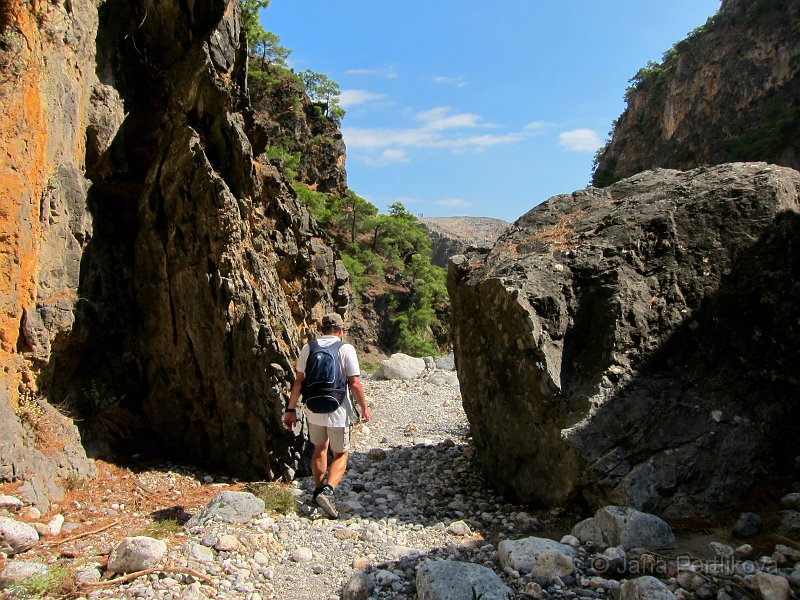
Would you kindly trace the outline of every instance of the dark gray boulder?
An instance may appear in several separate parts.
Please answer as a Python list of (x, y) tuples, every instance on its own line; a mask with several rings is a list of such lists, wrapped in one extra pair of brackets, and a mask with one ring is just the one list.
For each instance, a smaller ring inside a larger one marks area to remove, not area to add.
[(213, 498), (208, 505), (190, 518), (184, 526), (188, 529), (201, 525), (210, 520), (216, 519), (226, 523), (246, 523), (266, 510), (264, 500), (246, 492), (223, 491)]
[(733, 536), (744, 539), (752, 538), (760, 534), (763, 530), (763, 522), (760, 516), (751, 512), (745, 512), (740, 515), (734, 525), (732, 531)]
[(612, 503), (666, 516), (710, 514), (731, 506), (758, 479), (761, 469), (789, 469), (797, 452), (799, 382), (795, 375), (800, 347), (800, 261), (798, 199), (800, 174), (791, 169), (758, 163), (724, 165), (685, 172), (662, 170), (645, 172), (604, 189), (589, 188), (548, 200), (519, 219), (491, 250), (452, 258), (447, 283), (453, 308), (453, 335), (461, 391), (475, 441), (488, 476), (501, 491), (524, 501), (551, 506), (580, 496), (594, 509)]
[(655, 548), (675, 543), (675, 537), (669, 525), (657, 516), (643, 513), (634, 509), (623, 507), (608, 506), (601, 509), (592, 517), (580, 522), (573, 527), (572, 534), (583, 543), (589, 542), (598, 547), (621, 547), (628, 550), (635, 547)]
[(652, 600), (674, 600), (676, 597), (663, 582), (651, 576), (644, 576), (638, 578), (627, 580), (622, 583), (619, 596), (620, 600), (637, 600), (645, 598)]
[(505, 585), (500, 577), (486, 566), (453, 560), (428, 560), (418, 569), (416, 578), (417, 594), (418, 600), (443, 600), (457, 598), (481, 598), (487, 600), (505, 600), (512, 597), (512, 590)]

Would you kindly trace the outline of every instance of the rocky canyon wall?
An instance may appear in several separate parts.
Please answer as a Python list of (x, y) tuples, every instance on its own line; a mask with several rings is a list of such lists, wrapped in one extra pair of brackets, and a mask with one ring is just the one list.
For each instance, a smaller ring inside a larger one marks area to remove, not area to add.
[(80, 420), (82, 441), (91, 455), (110, 453), (121, 438), (155, 444), (167, 455), (248, 477), (277, 477), (294, 460), (280, 422), (281, 398), (291, 383), (293, 360), (315, 320), (330, 309), (345, 313), (351, 300), (347, 273), (276, 167), (254, 152), (250, 139), (257, 137), (246, 87), (247, 58), (237, 3), (221, 1), (189, 5), (176, 1), (71, 1), (4, 4), (0, 92), (4, 107), (0, 133), (3, 250), (0, 348), (3, 372), (0, 403), (2, 478), (31, 478), (48, 460), (55, 466), (45, 479), (52, 481), (69, 474), (92, 475), (73, 424), (54, 413), (70, 438), (46, 461), (34, 440), (35, 428), (24, 409), (32, 403), (55, 405)]

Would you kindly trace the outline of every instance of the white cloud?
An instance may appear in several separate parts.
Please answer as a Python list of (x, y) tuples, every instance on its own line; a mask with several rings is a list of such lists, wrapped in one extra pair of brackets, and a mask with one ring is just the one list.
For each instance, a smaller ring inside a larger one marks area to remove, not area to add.
[(394, 79), (399, 78), (394, 66), (389, 66), (375, 69), (359, 68), (348, 69), (345, 74), (359, 76), (370, 76), (388, 79)]
[(390, 148), (385, 150), (376, 158), (366, 158), (365, 162), (372, 165), (383, 166), (393, 164), (410, 162), (409, 161), (407, 154), (405, 150), (396, 148)]
[(487, 147), (518, 142), (524, 137), (516, 132), (502, 135), (485, 135), (464, 137), (447, 140), (442, 140), (434, 144), (435, 147), (448, 147), (458, 149), (466, 149), (468, 148), (483, 149)]
[(533, 121), (525, 125), (524, 128), (525, 131), (535, 131), (533, 132), (541, 131), (547, 128), (552, 126), (552, 124), (545, 121), (536, 120), (538, 121)]
[(415, 115), (415, 119), (425, 123), (427, 129), (434, 130), (439, 130), (470, 127), (477, 126), (481, 116), (470, 113), (463, 113), (450, 115), (451, 107), (442, 106), (427, 111), (421, 112)]
[(496, 126), (485, 123), (480, 115), (472, 113), (453, 113), (450, 106), (440, 106), (408, 115), (420, 124), (418, 127), (400, 128), (342, 128), (348, 151), (353, 151), (363, 161), (373, 165), (384, 165), (411, 161), (406, 149), (435, 148), (444, 149), (459, 153), (471, 151), (482, 152), (491, 147), (511, 144), (519, 142), (546, 125), (541, 122), (534, 122), (517, 131), (488, 134), (468, 134), (467, 131), (479, 128), (496, 128)]
[(383, 99), (385, 95), (372, 92), (366, 90), (355, 89), (351, 90), (343, 90), (340, 94), (340, 103), (344, 108), (367, 103)]
[(357, 149), (376, 150), (382, 148), (402, 146), (416, 148), (450, 148), (458, 150), (477, 149), (520, 141), (524, 136), (519, 133), (512, 133), (501, 135), (487, 135), (444, 138), (439, 131), (420, 128), (402, 130), (378, 129), (344, 128), (343, 133), (348, 149)]
[(586, 129), (578, 129), (570, 131), (564, 132), (559, 135), (559, 141), (560, 145), (572, 151), (585, 152), (593, 152), (603, 144), (601, 136), (597, 131)]
[(343, 128), (342, 132), (349, 148), (368, 149), (375, 149), (395, 146), (420, 147), (431, 147), (435, 137), (432, 132), (419, 128), (402, 130), (375, 128)]
[(455, 86), (456, 87), (463, 87), (467, 85), (465, 78), (460, 76), (456, 77), (435, 76), (431, 78), (433, 82), (438, 84)]

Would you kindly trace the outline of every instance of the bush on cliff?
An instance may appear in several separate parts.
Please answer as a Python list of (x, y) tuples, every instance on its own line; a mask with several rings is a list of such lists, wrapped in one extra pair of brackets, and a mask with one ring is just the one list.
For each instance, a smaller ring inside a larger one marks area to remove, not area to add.
[(441, 319), (449, 308), (445, 284), (445, 270), (432, 264), (430, 239), (415, 217), (399, 202), (391, 204), (389, 214), (380, 214), (377, 208), (350, 189), (345, 197), (317, 192), (297, 181), (292, 187), (320, 225), (324, 227), (335, 242), (342, 255), (342, 259), (351, 277), (351, 284), (357, 295), (357, 304), (365, 297), (368, 288), (380, 288), (381, 284), (390, 283), (394, 288), (387, 305), (388, 319), (394, 328), (388, 339), (384, 340), (388, 350), (417, 355), (436, 354), (448, 338)]

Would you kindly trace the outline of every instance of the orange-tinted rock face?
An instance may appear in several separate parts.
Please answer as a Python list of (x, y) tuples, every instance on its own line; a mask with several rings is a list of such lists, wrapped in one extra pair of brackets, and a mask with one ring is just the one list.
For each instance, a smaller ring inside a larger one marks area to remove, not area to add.
[(5, 109), (0, 118), (0, 213), (0, 235), (3, 241), (0, 253), (0, 357), (5, 377), (12, 376), (19, 366), (18, 344), (24, 307), (34, 305), (36, 298), (38, 255), (39, 251), (39, 199), (48, 167), (45, 154), (47, 130), (41, 91), (41, 80), (37, 57), (43, 51), (38, 29), (29, 13), (23, 12), (14, 19), (20, 29), (14, 51), (21, 52), (14, 58), (14, 70), (0, 85), (0, 98)]
[[(276, 476), (293, 460), (279, 415), (302, 338), (317, 317), (333, 309), (343, 313), (351, 300), (346, 271), (275, 166), (258, 163), (252, 151), (253, 130), (245, 119), (246, 62), (239, 12), (233, 0), (203, 2), (118, 0), (24, 1), (0, 4), (0, 290), (0, 480), (27, 479), (46, 497), (50, 492), (44, 482), (92, 472), (82, 445), (103, 456), (123, 444), (93, 416), (111, 406), (123, 431), (131, 432), (135, 415), (140, 440), (157, 442), (164, 454), (245, 475)], [(70, 422), (54, 428), (65, 439), (39, 449), (36, 427), (24, 414), (31, 401), (67, 402), (79, 420), (82, 439)], [(345, 179), (326, 172), (334, 187)]]
[(94, 78), (93, 40), (96, 30), (96, 12), (93, 7), (79, 16), (68, 13), (65, 7), (48, 3), (11, 2), (6, 5), (0, 66), (0, 220), (0, 436), (0, 479), (27, 479), (36, 491), (32, 500), (46, 509), (47, 498), (59, 494), (54, 482), (69, 475), (90, 476), (94, 470), (81, 447), (76, 427), (51, 408), (43, 408), (52, 444), (42, 447), (41, 422), (30, 417), (31, 399), (40, 394), (37, 378), (41, 368), (49, 359), (53, 340), (71, 329), (78, 285), (75, 265), (90, 234), (85, 206), (74, 202), (68, 209), (70, 188), (64, 186), (63, 173), (79, 174), (83, 168), (85, 106)]
[[(91, 91), (96, 82), (94, 40), (97, 29), (97, 13), (92, 3), (73, 3), (67, 8), (58, 4), (16, 2), (9, 6), (10, 19), (4, 35), (6, 42), (0, 91), (4, 110), (0, 122), (0, 231), (3, 241), (0, 260), (0, 362), (18, 366), (22, 357), (47, 361), (51, 340), (71, 327), (72, 319), (45, 317), (40, 325), (32, 313), (71, 310), (77, 297), (78, 277), (75, 266), (91, 233), (90, 220), (84, 203), (75, 198), (75, 192), (84, 190), (85, 126)], [(10, 374), (18, 368), (9, 368), (4, 371)]]

